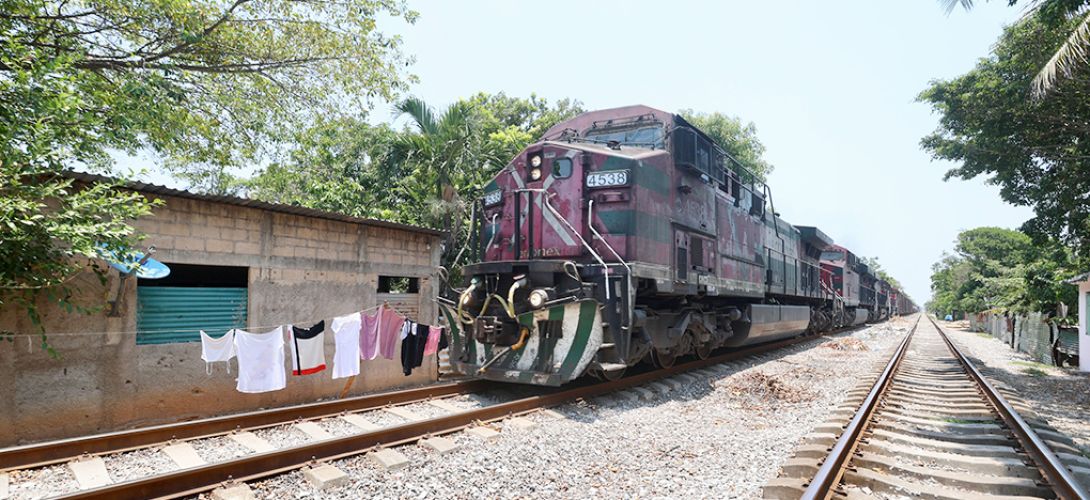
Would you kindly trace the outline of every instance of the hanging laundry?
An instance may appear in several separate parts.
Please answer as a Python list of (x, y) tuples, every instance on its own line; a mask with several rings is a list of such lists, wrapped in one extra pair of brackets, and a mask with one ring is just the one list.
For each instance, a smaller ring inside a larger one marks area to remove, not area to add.
[(201, 359), (206, 362), (206, 372), (211, 376), (212, 364), (216, 362), (226, 362), (227, 372), (230, 373), (230, 359), (236, 357), (237, 350), (234, 340), (234, 331), (229, 331), (224, 335), (218, 338), (210, 337), (205, 331), (199, 330), (202, 352)]
[(284, 364), (284, 348), (283, 327), (278, 327), (270, 331), (262, 333), (253, 333), (238, 329), (232, 330), (237, 351), (239, 372), (237, 391), (247, 393), (259, 393), (283, 389), (286, 385), (286, 372)]
[(377, 357), (379, 350), (379, 323), (381, 316), (381, 310), (369, 313), (362, 314), (362, 319), (361, 328), (358, 334), (358, 338), (360, 358), (364, 360), (372, 360)]
[(443, 328), (438, 326), (428, 326), (428, 333), (423, 355), (432, 355), (437, 353), (439, 349), (439, 341), (443, 333)]
[(408, 335), (415, 332), (416, 323), (410, 320), (406, 320), (403, 325), (400, 334), (400, 340), (405, 340)]
[[(410, 375), (413, 369), (422, 365), (425, 350), (429, 334), (429, 325), (412, 323), (412, 329), (402, 341), (401, 360), (402, 360), (403, 372), (406, 376)], [(408, 325), (412, 322), (405, 322)]]
[(405, 323), (406, 318), (387, 306), (379, 309), (379, 319), (378, 336), (379, 352), (385, 359), (394, 359), (400, 339), (401, 332)]
[(335, 351), (333, 363), (332, 378), (343, 378), (358, 375), (360, 371), (361, 313), (354, 313), (344, 316), (332, 318), (331, 326), (335, 339)]
[(291, 348), (293, 371), (293, 375), (306, 375), (320, 372), (326, 369), (324, 353), (324, 336), (325, 324), (323, 320), (309, 328), (291, 327)]

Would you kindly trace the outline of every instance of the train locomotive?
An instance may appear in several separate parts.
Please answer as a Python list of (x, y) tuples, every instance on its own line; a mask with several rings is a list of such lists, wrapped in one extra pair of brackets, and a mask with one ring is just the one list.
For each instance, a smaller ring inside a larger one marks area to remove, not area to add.
[(468, 248), (472, 263), (462, 267), (463, 284), (446, 287), (438, 302), (451, 330), (450, 359), (455, 369), (481, 378), (555, 387), (587, 374), (608, 380), (620, 377), (627, 368), (641, 362), (669, 368), (681, 356), (708, 357), (714, 349), (767, 342), (885, 318), (899, 312), (898, 292), (861, 266), (861, 262), (816, 227), (791, 225), (775, 212), (770, 188), (683, 117), (643, 105), (587, 112), (550, 128), (540, 141), (525, 148), (488, 183), (473, 210)]

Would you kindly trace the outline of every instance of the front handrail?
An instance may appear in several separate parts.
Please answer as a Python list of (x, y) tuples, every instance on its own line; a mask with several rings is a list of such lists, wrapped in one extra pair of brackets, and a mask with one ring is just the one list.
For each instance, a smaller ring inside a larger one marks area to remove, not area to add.
[(582, 244), (598, 263), (603, 267), (606, 278), (605, 297), (607, 301), (611, 299), (608, 283), (609, 267), (602, 258), (570, 223), (567, 219), (560, 214), (551, 204), (549, 200), (551, 193), (544, 189), (540, 188), (525, 188), (515, 190), (516, 193), (528, 192), (533, 193), (541, 193), (542, 204), (556, 217), (560, 220), (569, 231), (577, 237)]

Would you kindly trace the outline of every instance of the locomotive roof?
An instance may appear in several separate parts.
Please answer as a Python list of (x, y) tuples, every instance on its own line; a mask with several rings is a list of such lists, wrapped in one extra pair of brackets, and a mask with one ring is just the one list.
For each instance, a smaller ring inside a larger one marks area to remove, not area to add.
[(610, 148), (606, 144), (582, 142), (552, 141), (545, 141), (541, 144), (561, 145), (566, 148), (589, 152), (602, 153), (634, 159), (641, 159), (653, 156), (667, 154), (666, 150), (660, 149), (655, 149), (651, 150), (644, 148), (622, 145), (617, 149)]
[(592, 127), (594, 123), (614, 119), (626, 118), (644, 115), (650, 115), (664, 123), (674, 123), (676, 115), (668, 112), (642, 105), (633, 105), (586, 112), (555, 125), (543, 134), (542, 139), (559, 137), (565, 129), (573, 129), (582, 132)]

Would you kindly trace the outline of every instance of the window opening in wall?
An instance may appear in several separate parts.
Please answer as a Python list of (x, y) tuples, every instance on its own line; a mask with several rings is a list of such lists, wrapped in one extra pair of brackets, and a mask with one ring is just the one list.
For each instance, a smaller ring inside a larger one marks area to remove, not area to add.
[(213, 337), (219, 337), (231, 329), (247, 327), (248, 289), (248, 267), (216, 266), (168, 263), (172, 273), (167, 277), (160, 279), (137, 279), (137, 344), (158, 344), (200, 341), (199, 331), (203, 330)]
[(419, 293), (419, 278), (413, 277), (383, 276), (379, 276), (377, 293), (411, 293), (409, 294)]

